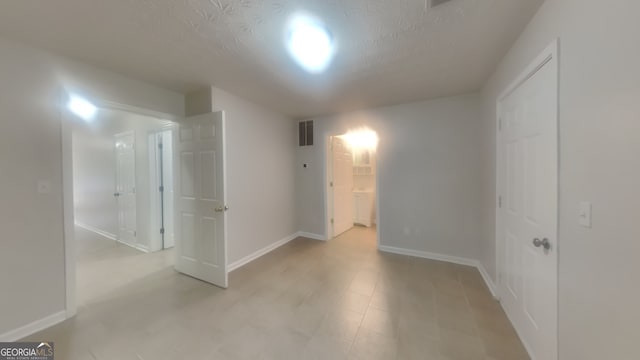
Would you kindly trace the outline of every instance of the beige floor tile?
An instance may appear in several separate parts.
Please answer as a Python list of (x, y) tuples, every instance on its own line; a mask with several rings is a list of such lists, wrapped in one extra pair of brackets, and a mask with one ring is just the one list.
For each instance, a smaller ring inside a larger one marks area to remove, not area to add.
[(67, 360), (163, 360), (192, 358), (205, 359), (332, 359), (513, 360), (528, 359), (526, 352), (500, 306), (491, 296), (478, 271), (473, 268), (436, 261), (377, 252), (374, 229), (356, 227), (328, 243), (299, 238), (230, 274), (230, 289), (223, 290), (173, 271), (171, 250), (147, 255), (78, 228), (77, 241), (87, 241), (78, 247), (78, 294), (79, 312), (76, 317), (28, 338), (33, 341), (50, 340), (56, 342), (57, 358)]

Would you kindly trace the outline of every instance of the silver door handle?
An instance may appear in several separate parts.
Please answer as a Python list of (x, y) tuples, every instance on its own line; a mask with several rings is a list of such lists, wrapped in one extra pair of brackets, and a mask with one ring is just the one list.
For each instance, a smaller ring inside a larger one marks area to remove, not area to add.
[(225, 205), (225, 206), (218, 207), (213, 210), (216, 212), (224, 212), (230, 209), (229, 208), (229, 207)]
[(121, 194), (117, 192), (112, 195), (115, 197), (119, 197), (120, 195)]
[(549, 250), (551, 247), (551, 245), (548, 239), (546, 238), (542, 240), (535, 238), (533, 241), (534, 246), (538, 248), (542, 247), (546, 250)]

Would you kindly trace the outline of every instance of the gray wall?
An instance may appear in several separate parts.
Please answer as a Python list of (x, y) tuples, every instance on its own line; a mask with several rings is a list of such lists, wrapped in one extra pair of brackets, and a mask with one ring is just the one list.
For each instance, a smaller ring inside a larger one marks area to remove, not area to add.
[[(482, 262), (495, 279), (495, 226), (495, 106), (498, 94), (555, 38), (560, 38), (560, 175), (559, 294), (560, 360), (637, 359), (639, 355), (640, 289), (638, 278), (640, 271), (640, 229), (638, 225), (640, 197), (640, 43), (640, 2), (631, 0), (598, 1), (594, 0), (547, 0), (483, 89), (484, 140), (483, 211)], [(593, 229), (578, 226), (578, 203), (584, 200), (593, 202)]]
[[(65, 283), (62, 190), (61, 123), (69, 117), (64, 108), (67, 92), (72, 91), (90, 98), (97, 98), (179, 115), (184, 113), (184, 99), (182, 95), (167, 91), (111, 73), (62, 59), (47, 53), (0, 39), (0, 108), (0, 177), (3, 185), (0, 191), (0, 227), (3, 232), (1, 241), (0, 262), (3, 269), (0, 273), (0, 335), (63, 310), (65, 306)], [(40, 194), (36, 191), (37, 181), (50, 180), (52, 186), (50, 194)]]
[[(315, 146), (297, 148), (297, 199), (298, 227), (302, 231), (325, 236), (325, 213), (324, 200), (325, 158), (328, 136), (346, 133), (349, 129), (366, 126), (376, 131), (380, 138), (378, 153), (380, 226), (381, 245), (406, 249), (474, 259), (478, 257), (478, 247), (477, 230), (480, 226), (480, 165), (481, 155), (478, 149), (481, 143), (480, 102), (479, 95), (468, 95), (370, 110), (316, 119), (315, 124)], [(302, 168), (306, 162), (308, 168)]]
[(296, 133), (289, 118), (244, 100), (229, 93), (213, 88), (212, 93), (213, 111), (224, 110), (226, 118), (227, 200), (231, 210), (227, 213), (228, 255), (228, 263), (230, 264), (268, 246), (297, 232), (295, 220), (294, 166)]

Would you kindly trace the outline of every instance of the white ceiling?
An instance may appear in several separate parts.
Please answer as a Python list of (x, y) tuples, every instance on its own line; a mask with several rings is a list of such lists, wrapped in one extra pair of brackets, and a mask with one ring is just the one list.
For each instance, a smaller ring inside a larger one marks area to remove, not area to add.
[[(292, 116), (302, 117), (360, 108), (381, 106), (477, 91), (544, 0), (455, 0), (427, 11), (422, 0), (0, 0), (0, 36), (20, 40), (89, 63), (181, 92), (213, 85)], [(338, 42), (336, 57), (327, 71), (319, 75), (306, 74), (288, 55), (283, 39), (287, 21), (291, 15), (300, 11), (309, 12), (323, 19)]]

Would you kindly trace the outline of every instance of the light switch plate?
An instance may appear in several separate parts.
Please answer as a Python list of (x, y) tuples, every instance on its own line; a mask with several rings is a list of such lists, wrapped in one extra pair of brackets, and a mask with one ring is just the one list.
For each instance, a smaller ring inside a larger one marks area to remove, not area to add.
[(579, 206), (579, 216), (578, 221), (580, 225), (587, 228), (591, 228), (592, 226), (592, 204), (589, 202), (581, 202)]

